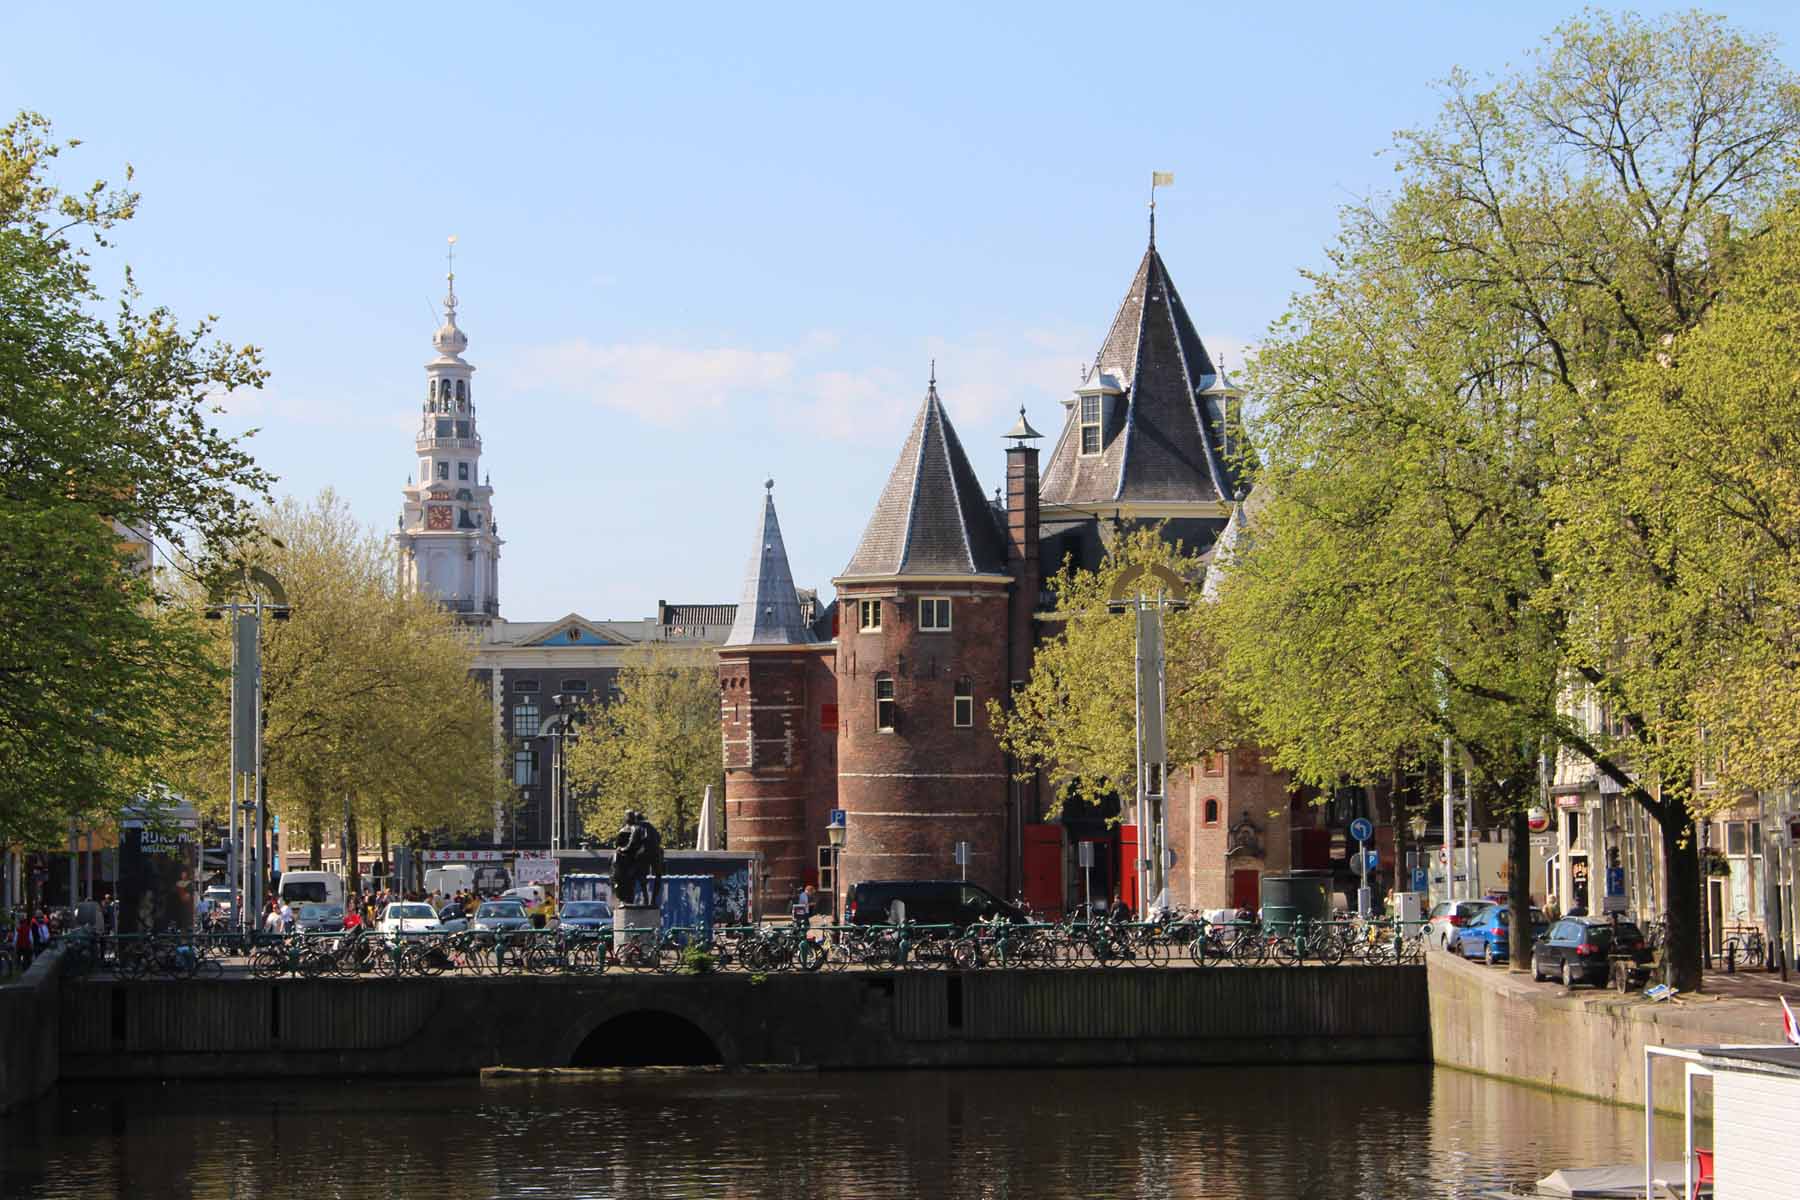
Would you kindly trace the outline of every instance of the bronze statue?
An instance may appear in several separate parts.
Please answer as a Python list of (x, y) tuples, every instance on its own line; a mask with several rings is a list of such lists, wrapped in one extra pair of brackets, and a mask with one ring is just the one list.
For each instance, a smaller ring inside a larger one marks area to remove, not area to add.
[(610, 880), (615, 904), (632, 905), (639, 904), (654, 905), (658, 903), (663, 864), (662, 846), (659, 832), (642, 814), (628, 809), (623, 825), (614, 838), (614, 853), (610, 873)]

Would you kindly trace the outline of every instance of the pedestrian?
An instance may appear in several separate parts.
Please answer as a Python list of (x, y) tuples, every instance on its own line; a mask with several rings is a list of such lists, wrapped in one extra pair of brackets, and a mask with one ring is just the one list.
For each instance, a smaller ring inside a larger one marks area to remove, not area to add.
[(40, 908), (33, 925), (32, 933), (33, 949), (34, 956), (48, 948), (52, 936), (50, 918), (47, 910)]
[(813, 907), (813, 899), (812, 888), (811, 884), (804, 884), (797, 895), (793, 907), (793, 916), (795, 923), (809, 930)]
[(295, 915), (290, 903), (284, 898), (279, 909), (282, 932), (287, 933), (292, 932), (295, 922)]
[(22, 913), (13, 934), (14, 946), (18, 970), (22, 971), (29, 966), (33, 955), (33, 947), (31, 925), (28, 913)]
[(265, 933), (278, 935), (283, 932), (280, 910), (271, 899), (263, 923), (263, 929)]

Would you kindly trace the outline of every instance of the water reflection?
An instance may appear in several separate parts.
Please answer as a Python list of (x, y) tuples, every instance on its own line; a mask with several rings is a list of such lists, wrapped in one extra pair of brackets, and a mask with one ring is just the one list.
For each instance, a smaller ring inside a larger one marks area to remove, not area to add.
[(0, 1194), (7, 1197), (408, 1198), (667, 1196), (973, 1197), (1046, 1198), (1127, 1194), (1176, 1197), (1321, 1197), (1383, 1200), (1472, 1195), (1487, 1187), (1533, 1179), (1560, 1165), (1629, 1161), (1642, 1135), (1635, 1112), (1424, 1067), (1302, 1068), (754, 1074), (624, 1072), (604, 1079), (418, 1083), (308, 1082), (63, 1089), (31, 1112), (0, 1124)]

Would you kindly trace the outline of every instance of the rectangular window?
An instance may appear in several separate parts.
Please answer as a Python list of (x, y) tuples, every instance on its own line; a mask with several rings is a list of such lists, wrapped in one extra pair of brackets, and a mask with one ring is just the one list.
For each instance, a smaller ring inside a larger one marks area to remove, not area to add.
[(895, 688), (893, 678), (885, 677), (878, 677), (876, 683), (876, 728), (880, 731), (893, 731), (895, 727), (896, 711)]
[(1100, 453), (1102, 438), (1101, 411), (1101, 397), (1097, 395), (1085, 395), (1080, 397), (1081, 439), (1080, 453), (1085, 456)]
[(513, 736), (517, 738), (529, 738), (538, 736), (540, 723), (539, 709), (529, 699), (516, 705), (513, 711)]
[(919, 628), (924, 631), (947, 631), (951, 629), (951, 601), (947, 598), (922, 598), (919, 602)]
[(1204, 757), (1204, 772), (1207, 777), (1219, 777), (1223, 775), (1223, 758), (1221, 754), (1216, 753), (1207, 753)]
[(437, 479), (444, 481), (448, 481), (449, 475), (448, 470), (449, 466), (448, 462), (441, 461), (437, 463)]
[(1744, 822), (1738, 821), (1733, 821), (1726, 824), (1727, 855), (1733, 857), (1743, 857), (1746, 853), (1746, 827)]
[(587, 693), (589, 689), (588, 681), (577, 678), (561, 680), (560, 691), (566, 693)]
[(458, 462), (458, 477), (459, 481), (468, 481), (470, 477), (469, 474), (469, 464), (466, 462)]
[(538, 771), (537, 752), (533, 749), (521, 749), (514, 753), (514, 785), (520, 787), (532, 786), (536, 784)]
[(860, 630), (866, 632), (876, 632), (881, 630), (881, 601), (877, 599), (873, 600), (858, 600), (859, 624)]
[(446, 418), (440, 418), (435, 421), (435, 437), (440, 438), (451, 438), (453, 429), (453, 420)]
[(973, 696), (960, 694), (954, 697), (953, 704), (953, 722), (956, 727), (963, 728), (973, 728)]
[(524, 693), (535, 693), (540, 691), (540, 682), (536, 680), (518, 680), (513, 684), (515, 692)]
[(460, 439), (469, 439), (471, 436), (471, 429), (470, 422), (463, 420), (458, 420), (456, 423), (456, 436)]
[(819, 722), (819, 726), (822, 732), (837, 732), (839, 722), (838, 705), (834, 703), (821, 704)]

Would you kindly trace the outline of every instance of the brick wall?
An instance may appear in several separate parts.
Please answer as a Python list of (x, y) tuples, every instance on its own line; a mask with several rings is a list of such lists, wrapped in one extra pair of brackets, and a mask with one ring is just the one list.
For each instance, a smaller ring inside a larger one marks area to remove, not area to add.
[[(1006, 584), (965, 583), (943, 586), (898, 582), (844, 586), (840, 592), (843, 615), (837, 650), (839, 804), (848, 814), (848, 832), (841, 864), (845, 884), (869, 878), (957, 878), (952, 848), (959, 839), (971, 842), (973, 854), (967, 877), (998, 893), (1006, 887), (1007, 770), (984, 708), (988, 700), (1004, 696), (1008, 676), (1009, 606)], [(952, 630), (938, 633), (919, 629), (918, 600), (926, 596), (951, 598)], [(877, 680), (885, 674), (893, 682), (896, 716), (892, 732), (877, 729)], [(969, 682), (973, 725), (960, 729), (952, 723), (957, 683)], [(858, 600), (878, 599), (883, 607), (880, 632), (859, 630)]]

